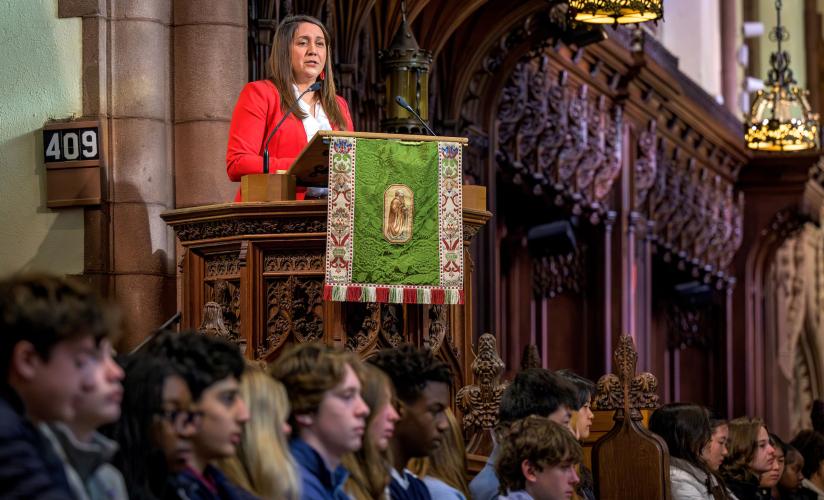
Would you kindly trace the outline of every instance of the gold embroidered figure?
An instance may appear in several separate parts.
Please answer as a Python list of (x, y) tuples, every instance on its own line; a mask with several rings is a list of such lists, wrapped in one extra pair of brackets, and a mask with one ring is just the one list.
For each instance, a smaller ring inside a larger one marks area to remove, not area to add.
[(414, 212), (414, 200), (412, 191), (408, 186), (397, 184), (388, 186), (384, 194), (384, 219), (383, 230), (384, 238), (389, 242), (395, 244), (406, 243), (412, 238), (412, 223)]

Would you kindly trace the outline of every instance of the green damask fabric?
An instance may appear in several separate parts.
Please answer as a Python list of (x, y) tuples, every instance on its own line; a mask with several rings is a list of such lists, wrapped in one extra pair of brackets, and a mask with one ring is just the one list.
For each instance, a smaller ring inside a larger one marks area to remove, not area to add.
[[(438, 166), (437, 142), (414, 143), (365, 139), (358, 139), (356, 147), (355, 210), (352, 272), (352, 282), (363, 284), (412, 285), (439, 285)], [(413, 238), (408, 242), (401, 244), (390, 244), (383, 236), (384, 192), (391, 184), (404, 184), (414, 192)]]

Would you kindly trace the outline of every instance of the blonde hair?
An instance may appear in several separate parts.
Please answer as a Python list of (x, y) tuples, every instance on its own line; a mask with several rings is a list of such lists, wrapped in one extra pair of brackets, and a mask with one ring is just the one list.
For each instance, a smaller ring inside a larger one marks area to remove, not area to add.
[(445, 412), (448, 423), (448, 430), (442, 434), (440, 446), (433, 450), (428, 457), (411, 459), (408, 468), (420, 477), (429, 476), (440, 480), (463, 493), (466, 498), (471, 497), (465, 475), (466, 467), (466, 457), (465, 446), (461, 428), (452, 410), (447, 408)]
[(376, 443), (372, 440), (369, 430), (375, 418), (387, 404), (393, 404), (394, 394), (394, 389), (389, 377), (380, 369), (368, 363), (364, 365), (364, 384), (362, 390), (362, 396), (370, 410), (366, 423), (367, 432), (363, 435), (363, 447), (356, 452), (345, 455), (342, 459), (342, 464), (351, 473), (345, 485), (346, 493), (356, 500), (371, 500), (384, 498), (384, 492), (390, 481), (389, 471), (388, 467), (391, 462), (387, 451), (379, 450)]
[(287, 437), (282, 430), (289, 414), (289, 401), (284, 386), (259, 369), (249, 367), (245, 372), (240, 383), (240, 395), (249, 407), (250, 419), (245, 425), (242, 439), (235, 456), (218, 461), (218, 465), (233, 483), (264, 499), (298, 500), (300, 496), (300, 480), (295, 463), (288, 449)]
[(280, 105), (281, 111), (291, 110), (294, 115), (301, 119), (306, 118), (307, 114), (300, 109), (297, 99), (292, 90), (292, 86), (295, 82), (291, 64), (291, 47), (296, 30), (301, 23), (308, 23), (313, 24), (320, 28), (326, 42), (326, 61), (323, 70), (325, 74), (320, 91), (320, 102), (331, 123), (342, 130), (346, 130), (347, 124), (337, 100), (333, 74), (332, 55), (333, 57), (332, 45), (329, 33), (321, 21), (313, 17), (305, 15), (288, 16), (282, 20), (275, 33), (268, 63), (271, 79), (280, 94)]

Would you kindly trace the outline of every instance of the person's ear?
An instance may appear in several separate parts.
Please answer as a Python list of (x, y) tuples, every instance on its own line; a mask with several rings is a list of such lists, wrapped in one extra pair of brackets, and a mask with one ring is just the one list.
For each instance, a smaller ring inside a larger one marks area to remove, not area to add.
[(27, 341), (20, 341), (15, 344), (13, 348), (10, 365), (13, 372), (20, 378), (24, 380), (29, 381), (35, 377), (39, 367), (43, 362), (39, 354), (32, 343)]
[(314, 417), (310, 414), (299, 414), (295, 416), (295, 420), (299, 427), (311, 427), (314, 422)]
[(524, 459), (521, 464), (521, 470), (526, 482), (531, 483), (537, 481), (537, 477), (536, 473), (537, 471), (535, 467), (528, 459)]

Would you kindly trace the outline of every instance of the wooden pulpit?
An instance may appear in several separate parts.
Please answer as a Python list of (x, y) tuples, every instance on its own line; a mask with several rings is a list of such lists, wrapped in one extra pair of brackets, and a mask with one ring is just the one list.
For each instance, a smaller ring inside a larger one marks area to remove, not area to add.
[[(406, 342), (429, 347), (450, 366), (454, 375), (453, 393), (471, 379), (473, 331), (472, 322), (472, 260), (468, 248), (470, 240), (491, 217), (485, 205), (485, 187), (464, 185), (463, 194), (465, 305), (434, 305), (338, 302), (323, 301), (327, 220), (327, 200), (287, 200), (220, 204), (167, 211), (160, 216), (174, 230), (180, 243), (178, 301), (183, 327), (220, 332), (244, 346), (247, 358), (270, 361), (286, 346), (297, 342), (320, 341), (345, 347), (367, 357), (377, 350)], [(308, 146), (291, 171), (300, 185), (324, 185), (324, 135), (320, 134)], [(403, 140), (433, 140), (422, 136), (404, 136)], [(203, 314), (207, 304), (222, 314)], [(311, 174), (316, 176), (314, 181), (304, 182)], [(366, 134), (386, 138), (386, 134)], [(214, 326), (216, 318), (223, 324)]]

